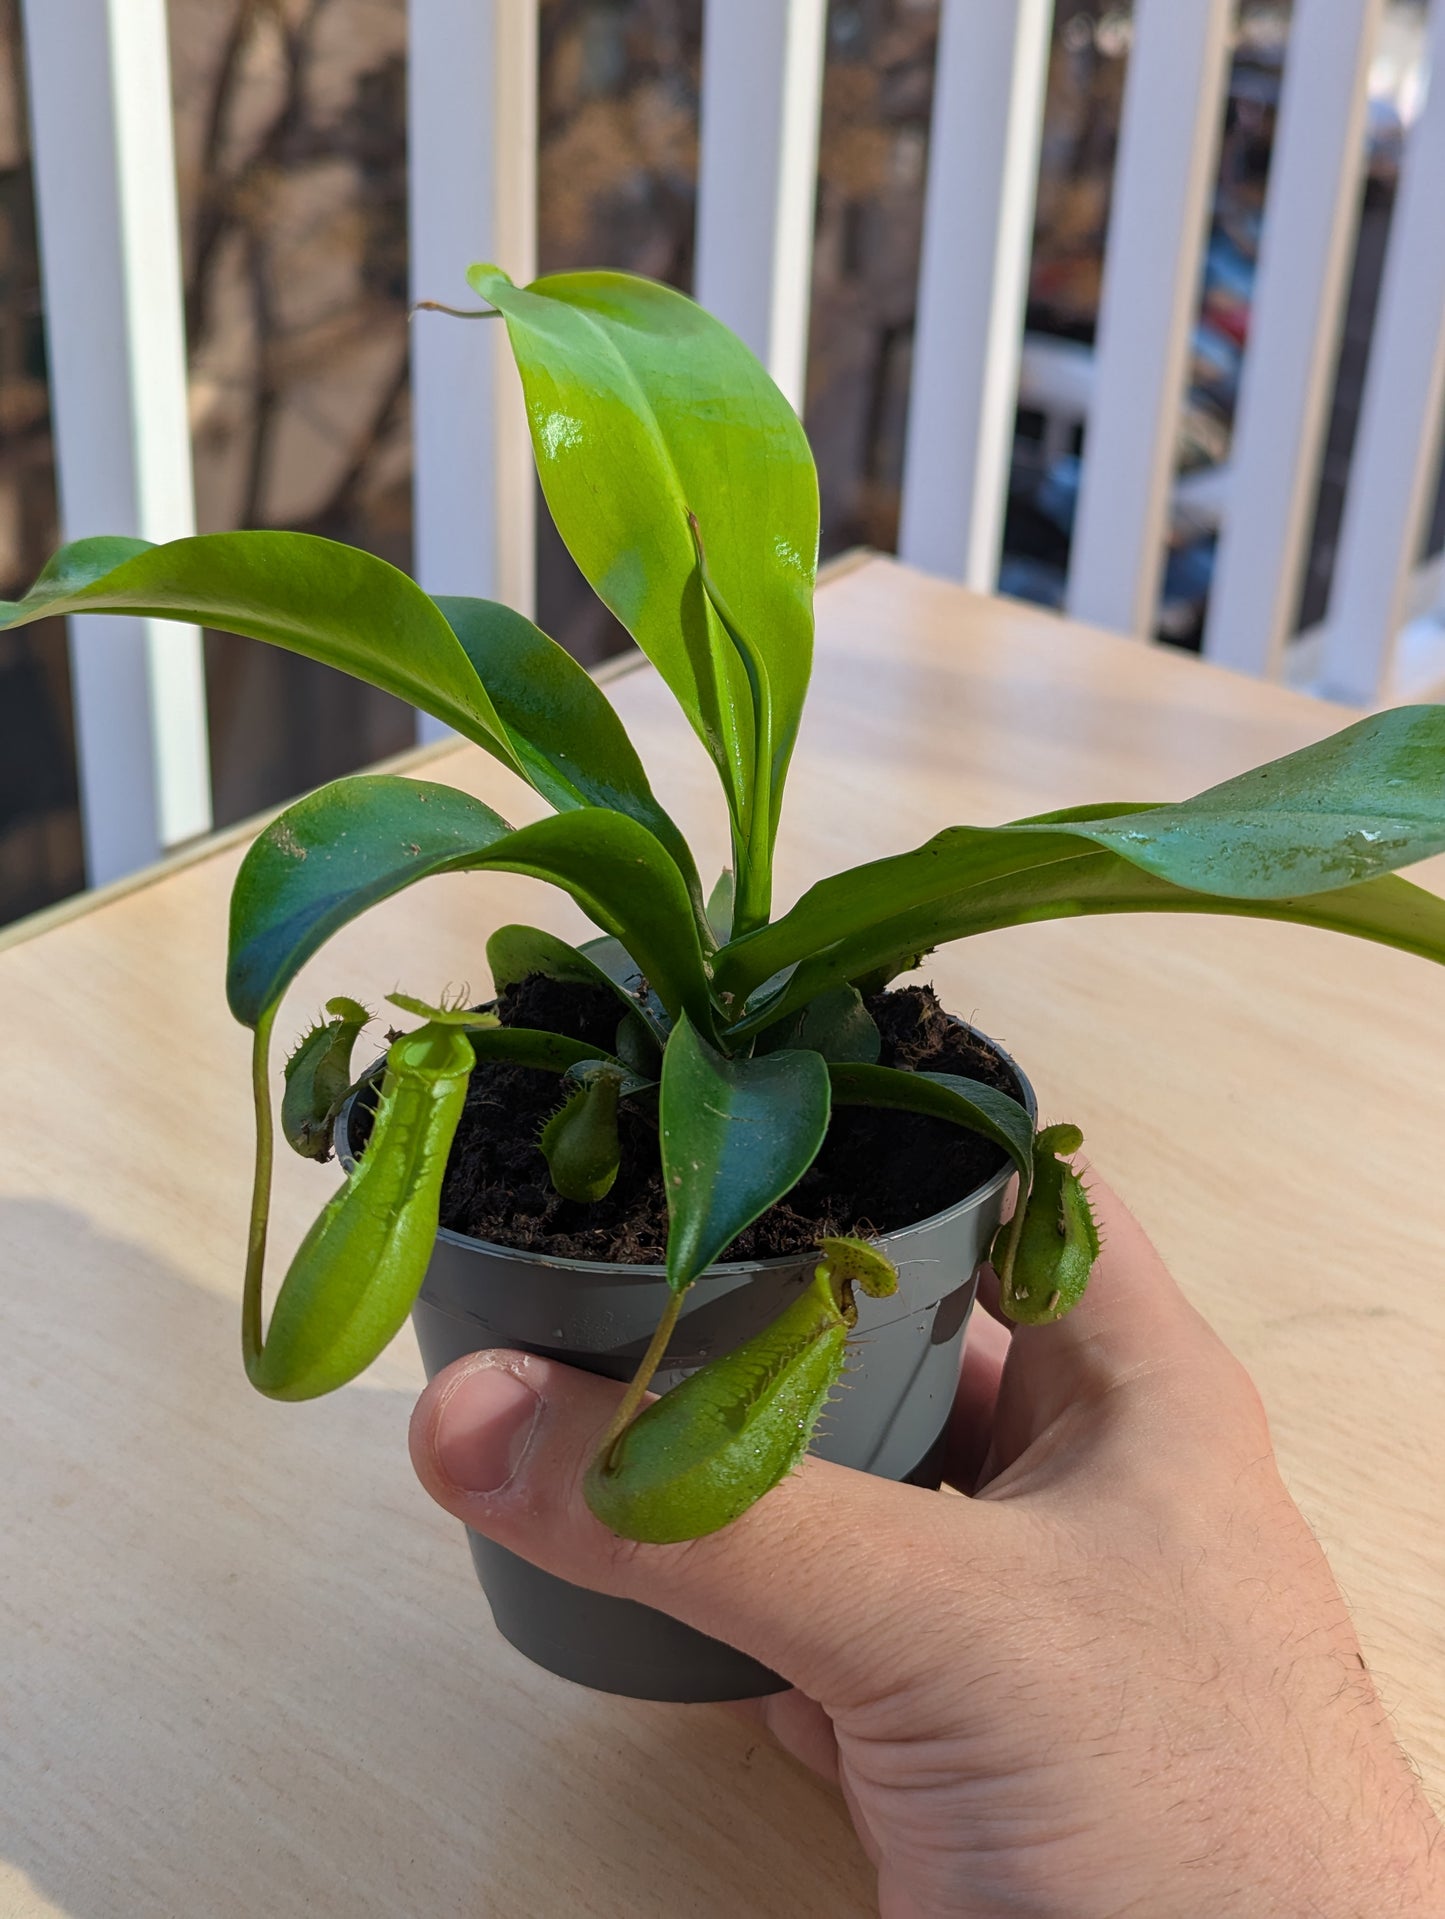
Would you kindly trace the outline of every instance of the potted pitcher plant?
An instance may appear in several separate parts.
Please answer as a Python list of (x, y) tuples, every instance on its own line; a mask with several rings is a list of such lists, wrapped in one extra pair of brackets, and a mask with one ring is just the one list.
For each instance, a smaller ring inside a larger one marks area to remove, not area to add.
[[(380, 558), (310, 535), (256, 530), (176, 541), (91, 538), (62, 549), (2, 623), (96, 611), (201, 622), (323, 660), (421, 707), (499, 760), (554, 810), (520, 829), (468, 794), (412, 776), (364, 774), (335, 781), (281, 811), (246, 853), (231, 897), (229, 1007), (254, 1036), (255, 1180), (242, 1315), (245, 1368), (263, 1394), (300, 1401), (346, 1384), (413, 1318), (429, 1372), (476, 1348), (518, 1345), (631, 1381), (589, 1473), (587, 1497), (602, 1522), (639, 1541), (681, 1541), (727, 1524), (780, 1480), (808, 1447), (884, 1475), (933, 1483), (978, 1267), (991, 1258), (1005, 1315), (1036, 1323), (1065, 1314), (1084, 1291), (1099, 1245), (1068, 1122), (1040, 1125), (1030, 1082), (1002, 1050), (907, 978), (938, 945), (1026, 921), (1095, 913), (1222, 913), (1299, 921), (1445, 959), (1445, 903), (1394, 872), (1445, 847), (1445, 706), (1395, 708), (1182, 802), (1092, 802), (1000, 825), (948, 825), (920, 846), (822, 878), (780, 912), (772, 895), (773, 856), (810, 669), (819, 506), (815, 469), (799, 419), (742, 342), (675, 290), (614, 272), (563, 273), (518, 289), (496, 266), (468, 276), (515, 353), (544, 497), (578, 567), (667, 682), (716, 770), (732, 839), (730, 869), (709, 887), (599, 685), (532, 622), (499, 603), (429, 595)], [(289, 984), (332, 934), (370, 907), (437, 873), (522, 872), (567, 892), (597, 932), (582, 946), (515, 924), (487, 941), (491, 996), (448, 995), (420, 949), (382, 1058), (353, 1057), (373, 1013), (349, 997), (334, 998), (286, 1058), (280, 1130), (295, 1150), (346, 1170), (288, 1266), (267, 1325), (261, 1300), (273, 1147), (272, 1033)], [(740, 1697), (780, 1682), (744, 1656), (632, 1603), (578, 1591), (475, 1536), (472, 1545), (501, 1629), (535, 1659), (589, 1684), (656, 1698)]]

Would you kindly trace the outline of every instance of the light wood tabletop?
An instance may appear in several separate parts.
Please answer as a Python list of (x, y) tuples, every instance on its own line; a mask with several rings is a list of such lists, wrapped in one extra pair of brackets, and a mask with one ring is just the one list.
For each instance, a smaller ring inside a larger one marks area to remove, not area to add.
[[(415, 1486), (404, 1431), (422, 1372), (409, 1332), (358, 1384), (322, 1402), (280, 1407), (253, 1394), (239, 1365), (238, 1309), (249, 1165), (247, 1038), (226, 1012), (221, 979), (234, 843), (0, 951), (6, 1103), (0, 1194), (0, 1906), (3, 1919), (461, 1918), (734, 1919), (741, 1913), (844, 1919), (873, 1911), (871, 1877), (835, 1796), (723, 1709), (631, 1703), (589, 1693), (529, 1667), (494, 1632), (457, 1528)], [(1421, 960), (1313, 930), (1216, 919), (1130, 917), (1016, 928), (943, 951), (927, 964), (946, 1002), (1004, 1041), (1036, 1082), (1045, 1116), (1079, 1120), (1096, 1164), (1131, 1200), (1194, 1299), (1255, 1373), (1291, 1485), (1331, 1556), (1398, 1728), (1438, 1799), (1445, 1776), (1445, 978)], [(1341, 710), (868, 559), (821, 591), (819, 662), (784, 819), (783, 898), (830, 869), (916, 844), (946, 823), (995, 821), (1082, 800), (1176, 798), (1334, 730)], [(485, 984), (484, 938), (508, 918), (584, 932), (568, 901), (520, 877), (433, 879), (346, 930), (304, 974), (277, 1029), (288, 1040), (326, 995)], [(723, 863), (725, 833), (711, 772), (654, 674), (644, 668), (617, 677), (610, 691), (708, 873)], [(497, 766), (470, 748), (443, 750), (427, 768), (522, 821), (540, 804)], [(279, 1170), (275, 1245), (293, 1244), (336, 1174), (291, 1161)], [(1441, 861), (1414, 877), (1445, 886)]]

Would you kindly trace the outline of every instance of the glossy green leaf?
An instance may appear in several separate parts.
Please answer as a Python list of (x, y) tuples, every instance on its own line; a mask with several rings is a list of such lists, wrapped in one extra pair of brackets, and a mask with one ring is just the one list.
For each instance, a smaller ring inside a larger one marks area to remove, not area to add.
[(1445, 899), (1391, 875), (1303, 899), (1239, 900), (1178, 889), (1110, 854), (1100, 852), (1022, 865), (1019, 871), (961, 891), (954, 900), (929, 904), (858, 932), (795, 972), (774, 1000), (737, 1030), (761, 1030), (839, 978), (851, 978), (873, 966), (924, 952), (943, 942), (1019, 924), (1100, 914), (1169, 911), (1283, 921), (1356, 936), (1445, 963)]
[(672, 1008), (688, 1007), (704, 1023), (711, 1017), (704, 963), (687, 888), (672, 859), (647, 829), (622, 814), (587, 807), (513, 830), (484, 804), (443, 786), (386, 775), (362, 775), (338, 781), (296, 802), (261, 832), (243, 861), (232, 892), (227, 992), (234, 1016), (251, 1026), (277, 1001), (301, 965), (337, 930), (372, 905), (433, 874), (491, 868), (528, 874), (563, 887), (593, 920), (614, 935), (622, 929), (659, 996)]
[(587, 1086), (599, 1077), (610, 1076), (617, 1080), (619, 1096), (624, 1099), (656, 1092), (660, 1067), (660, 1052), (650, 1064), (652, 1070), (642, 1071), (631, 1068), (624, 1059), (594, 1050), (592, 1058), (571, 1064), (563, 1078), (569, 1086)]
[(735, 1008), (776, 977), (786, 988), (786, 1004), (774, 1004), (772, 1018), (801, 1005), (830, 985), (855, 978), (905, 952), (924, 952), (969, 930), (970, 895), (995, 879), (1015, 879), (1025, 887), (1031, 872), (1057, 862), (1080, 859), (1084, 850), (1061, 830), (1047, 835), (1024, 829), (956, 827), (945, 830), (917, 849), (852, 868), (814, 884), (789, 911), (765, 929), (724, 946), (715, 962), (719, 993), (732, 995)]
[(616, 1034), (615, 1047), (619, 1059), (635, 1074), (655, 1084), (660, 1073), (662, 1051), (669, 1026), (660, 1033), (636, 1011), (623, 1017)]
[(660, 1104), (661, 1155), (670, 1219), (667, 1265), (670, 1284), (680, 1291), (721, 1255), (733, 1239), (794, 1185), (815, 1159), (827, 1129), (830, 1107), (828, 1068), (818, 1053), (785, 1050), (758, 1058), (727, 1058), (705, 1042), (685, 1017), (675, 1026), (663, 1058)]
[(227, 996), (234, 1017), (251, 1027), (280, 997), (298, 970), (335, 932), (375, 904), (426, 876), (455, 869), (512, 834), (509, 824), (481, 802), (446, 786), (392, 776), (362, 775), (334, 782), (294, 803), (263, 829), (243, 859), (231, 895)]
[(701, 910), (701, 887), (688, 843), (653, 794), (643, 766), (615, 710), (590, 674), (564, 649), (523, 616), (496, 602), (439, 595), (435, 602), (450, 625), (499, 714), (523, 774), (558, 811), (583, 806), (604, 807), (627, 815), (650, 829), (675, 860)]
[(957, 1075), (903, 1071), (875, 1065), (835, 1064), (829, 1067), (835, 1105), (862, 1105), (908, 1111), (944, 1119), (990, 1139), (1003, 1150), (1026, 1179), (1030, 1173), (1034, 1126), (1026, 1107), (998, 1089)]
[(256, 530), (198, 536), (157, 546), (135, 539), (97, 538), (75, 542), (55, 554), (22, 602), (0, 604), (0, 629), (56, 614), (107, 612), (200, 623), (265, 641), (339, 668), (425, 709), (522, 772), (501, 717), (460, 642), (437, 607), (407, 576), (373, 555), (314, 535)]
[(425, 709), (501, 759), (561, 811), (596, 805), (621, 812), (647, 826), (672, 853), (701, 913), (701, 888), (684, 838), (653, 795), (640, 762), (612, 706), (584, 668), (523, 616), (497, 603), (459, 597), (434, 602), (404, 574), (373, 555), (314, 535), (256, 530), (201, 536), (157, 546), (136, 539), (100, 538), (76, 542), (57, 553), (22, 602), (0, 602), (0, 629), (56, 614), (104, 612), (191, 621), (249, 636), (328, 664)]
[(795, 1046), (818, 1052), (829, 1061), (876, 1064), (882, 1044), (877, 1026), (864, 1005), (861, 994), (850, 984), (825, 990), (789, 1018), (767, 1032), (759, 1042), (760, 1049), (770, 1051)]
[(552, 516), (585, 577), (658, 667), (720, 769), (735, 821), (748, 818), (752, 719), (745, 669), (705, 603), (688, 522), (695, 515), (706, 543), (710, 569), (737, 620), (765, 658), (772, 696), (775, 806), (795, 738), (811, 663), (813, 583), (819, 525), (816, 474), (802, 425), (757, 360), (727, 329), (685, 297), (665, 287), (613, 272), (552, 275), (518, 290), (496, 266), (478, 265), (467, 276), (477, 292), (503, 313), (521, 375), (539, 473)]
[(715, 936), (720, 944), (732, 938), (735, 893), (734, 874), (730, 868), (724, 868), (706, 901), (706, 916)]
[[(887, 874), (866, 868), (823, 882), (763, 934), (722, 952), (716, 966), (719, 993), (735, 1005), (752, 987), (753, 976), (782, 979), (775, 993), (760, 994), (738, 1032), (759, 1033), (832, 985), (876, 972), (885, 977), (907, 969), (934, 947), (956, 939), (1027, 922), (1100, 914), (1169, 911), (1278, 920), (1342, 932), (1445, 962), (1445, 900), (1400, 878), (1387, 876), (1301, 898), (1245, 898), (1202, 893), (1175, 886), (1113, 853), (1072, 851), (1066, 842), (1005, 842), (1009, 829), (994, 829), (986, 845), (969, 829), (953, 829), (922, 850), (875, 864)], [(770, 963), (781, 952), (797, 952), (799, 960), (779, 970)]]
[(620, 988), (594, 961), (574, 946), (543, 929), (517, 923), (500, 926), (487, 940), (486, 955), (494, 987), (498, 994), (536, 974), (555, 980), (594, 986), (600, 984), (620, 993)]
[[(589, 986), (604, 986), (615, 993), (622, 1007), (647, 1022), (659, 1041), (665, 1040), (669, 1022), (655, 995), (639, 995), (599, 964), (588, 953), (543, 930), (517, 923), (498, 928), (487, 942), (487, 958), (495, 989), (500, 992), (534, 974)], [(630, 960), (627, 968), (634, 978), (640, 977)]]
[(1445, 850), (1445, 705), (1418, 705), (1373, 714), (1314, 745), (1248, 771), (1182, 803), (1076, 822), (1072, 830), (1174, 885), (1235, 898), (1274, 899), (1315, 894), (1363, 882)]
[(664, 1040), (671, 1027), (671, 1017), (630, 952), (619, 939), (605, 936), (583, 942), (578, 950), (598, 967), (615, 985), (620, 987), (657, 1036)]
[(1381, 875), (1445, 849), (1445, 706), (1395, 709), (1369, 718), (1326, 740), (1176, 805), (1080, 807), (996, 828), (951, 827), (912, 851), (824, 879), (774, 924), (726, 947), (717, 960), (717, 987), (738, 1002), (785, 969), (805, 962), (766, 1014), (773, 1020), (826, 986), (958, 937), (1021, 921), (1093, 912), (1175, 910), (1239, 913), (1326, 926), (1441, 958), (1445, 953), (1445, 907)]

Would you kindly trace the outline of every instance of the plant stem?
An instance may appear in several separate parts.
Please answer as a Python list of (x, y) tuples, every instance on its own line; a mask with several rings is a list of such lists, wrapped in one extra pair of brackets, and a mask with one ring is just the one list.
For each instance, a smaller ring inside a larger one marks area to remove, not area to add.
[(768, 923), (771, 909), (771, 875), (773, 812), (773, 762), (772, 705), (765, 662), (736, 622), (709, 571), (701, 529), (695, 513), (687, 514), (705, 597), (743, 667), (748, 686), (753, 723), (753, 760), (751, 789), (746, 800), (746, 834), (742, 830), (743, 822), (734, 819), (733, 838), (736, 887), (732, 936), (737, 938)]
[(420, 311), (438, 312), (454, 317), (465, 319), (483, 319), (501, 317), (498, 309), (463, 310), (435, 300), (418, 300), (411, 307), (409, 317)]
[(748, 843), (735, 838), (736, 892), (732, 938), (739, 938), (768, 924), (771, 912), (771, 864), (767, 838), (767, 817), (765, 805), (760, 805), (755, 793)]
[(757, 822), (760, 816), (755, 804), (750, 838), (746, 841), (735, 829), (733, 837), (735, 884), (734, 916), (731, 938), (739, 938), (768, 924), (771, 910), (771, 877), (766, 847), (759, 858), (756, 844), (758, 837)]
[(249, 1376), (262, 1348), (262, 1284), (266, 1249), (273, 1160), (273, 1128), (269, 1083), (269, 1042), (277, 1008), (275, 1004), (262, 1013), (253, 1032), (252, 1083), (255, 1118), (255, 1154), (242, 1311), (242, 1341), (244, 1362)]
[(663, 1357), (678, 1320), (687, 1288), (672, 1294), (639, 1366), (600, 1443), (598, 1453), (604, 1470), (610, 1469), (612, 1453), (618, 1441), (637, 1413)]

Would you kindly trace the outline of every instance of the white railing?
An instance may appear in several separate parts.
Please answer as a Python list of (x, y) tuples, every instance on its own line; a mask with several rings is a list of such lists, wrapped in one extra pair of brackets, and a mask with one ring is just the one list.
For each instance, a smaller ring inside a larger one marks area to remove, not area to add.
[[(23, 15), (60, 518), (67, 540), (110, 532), (161, 541), (192, 533), (195, 525), (165, 0), (24, 0)], [(199, 632), (166, 622), (116, 619), (104, 635), (71, 628), (70, 661), (87, 871), (93, 885), (146, 865), (167, 847), (210, 828), (211, 808), (203, 665)]]
[[(1445, 19), (1445, 0), (1434, 0), (1426, 51), (1433, 79), (1411, 136), (1393, 219), (1321, 659), (1319, 685), (1329, 695), (1362, 702), (1408, 685), (1396, 670), (1399, 637), (1440, 465), (1445, 406)], [(1445, 672), (1445, 646), (1418, 663), (1432, 680)]]
[(1012, 443), (1053, 0), (1018, 0), (1018, 4), (977, 7), (972, 0), (942, 0), (930, 155), (899, 543), (902, 556), (921, 567), (991, 592), (997, 580)]
[[(410, 270), (413, 297), (473, 307), (463, 278), (467, 263), (483, 258), (502, 264), (521, 284), (534, 277), (536, 256), (537, 0), (413, 0), (408, 49), (408, 158)], [(425, 591), (499, 599), (531, 615), (534, 601), (535, 491), (525, 413), (502, 330), (425, 321), (413, 324), (411, 361), (413, 436), (413, 547), (415, 575)], [(439, 737), (446, 731), (428, 715), (418, 715), (419, 739)]]
[[(1410, 132), (1390, 241), (1329, 619), (1306, 642), (1290, 644), (1361, 189), (1361, 118), (1384, 0), (1295, 0), (1232, 460), (1209, 496), (1223, 531), (1204, 651), (1220, 663), (1367, 704), (1445, 689), (1445, 650), (1417, 625), (1402, 650), (1398, 633), (1420, 606), (1417, 561), (1445, 417), (1445, 0), (1435, 0), (1427, 32), (1433, 85)], [(25, 0), (24, 13), (62, 519), (66, 538), (104, 530), (168, 539), (193, 525), (163, 0)], [(943, 0), (900, 542), (905, 559), (987, 591), (995, 587), (1008, 478), (1053, 0)], [(1080, 405), (1089, 432), (1067, 598), (1070, 612), (1145, 639), (1153, 627), (1229, 52), (1231, 0), (1136, 0), (1097, 341)], [(825, 0), (705, 0), (696, 283), (699, 297), (754, 345), (795, 404), (804, 391)], [(535, 261), (537, 0), (410, 0), (411, 274), (418, 295), (462, 297), (462, 264), (488, 254), (525, 279)], [(197, 634), (141, 622), (70, 636), (90, 878), (114, 878), (208, 825), (204, 690)], [(415, 555), (424, 586), (532, 603), (533, 497), (523, 418), (500, 336), (434, 325), (414, 328)]]
[(1198, 301), (1209, 208), (1221, 130), (1232, 0), (1138, 0), (1124, 96), (1098, 323), (1095, 385), (1070, 566), (1067, 605), (1071, 614), (1121, 631), (1146, 636), (1153, 624), (1163, 570), (1169, 490), (1174, 476), (1179, 415), (1184, 391), (1189, 340)]
[(1382, 14), (1384, 0), (1297, 0), (1278, 116), (1268, 210), (1252, 295), (1249, 339), (1230, 463), (1233, 489), (1251, 510), (1227, 515), (1218, 548), (1205, 637), (1206, 653), (1221, 664), (1272, 677), (1281, 672), (1298, 605), (1344, 310), (1351, 241), (1363, 187), (1365, 114), (1370, 56)]
[(743, 338), (768, 366), (780, 388), (801, 412), (806, 372), (819, 123), (825, 46), (826, 0), (712, 0), (704, 14), (695, 259), (695, 296)]

